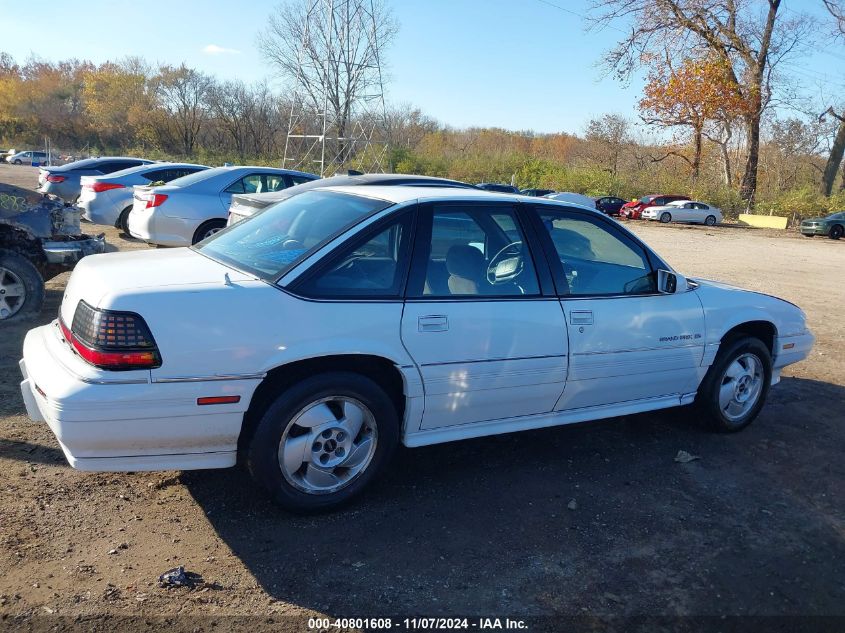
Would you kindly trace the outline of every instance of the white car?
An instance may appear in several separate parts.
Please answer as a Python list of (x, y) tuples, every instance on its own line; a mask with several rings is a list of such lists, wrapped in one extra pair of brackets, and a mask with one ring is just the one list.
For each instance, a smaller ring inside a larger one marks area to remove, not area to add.
[(702, 202), (687, 200), (677, 200), (662, 206), (649, 207), (642, 211), (642, 219), (655, 220), (665, 223), (674, 222), (697, 223), (713, 226), (722, 222), (723, 216), (720, 209)]
[(257, 483), (286, 508), (309, 511), (342, 503), (363, 489), (385, 465), (398, 442), (410, 447), (618, 416), (691, 404), (719, 431), (739, 431), (756, 417), (785, 366), (806, 358), (814, 341), (799, 307), (777, 298), (708, 281), (685, 279), (629, 231), (600, 213), (552, 201), (468, 189), (358, 186), (316, 189), (285, 200), (191, 248), (96, 255), (84, 258), (72, 274), (56, 321), (29, 331), (24, 341), (21, 389), (30, 418), (49, 424), (72, 467), (92, 471), (132, 471), (231, 467), (241, 458)]
[(156, 182), (167, 183), (190, 174), (210, 169), (206, 166), (186, 163), (153, 163), (134, 167), (99, 176), (81, 176), (81, 191), (77, 204), (82, 211), (82, 217), (95, 224), (114, 226), (128, 235), (128, 216), (132, 209), (134, 200), (133, 195), (135, 185), (146, 186)]
[(173, 180), (162, 186), (135, 185), (133, 196), (133, 205), (127, 220), (128, 231), (131, 236), (159, 246), (189, 246), (194, 245), (224, 228), (227, 224), (228, 212), (233, 194), (275, 192), (318, 178), (318, 176), (298, 171), (258, 166), (224, 166), (201, 171)]

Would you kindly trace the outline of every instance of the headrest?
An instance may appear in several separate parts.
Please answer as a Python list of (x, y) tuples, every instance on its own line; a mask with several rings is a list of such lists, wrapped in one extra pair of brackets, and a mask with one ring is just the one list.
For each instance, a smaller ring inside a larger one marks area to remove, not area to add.
[(478, 278), (482, 272), (485, 265), (484, 257), (480, 250), (470, 245), (454, 245), (449, 248), (446, 257), (446, 265), (448, 274), (474, 280)]

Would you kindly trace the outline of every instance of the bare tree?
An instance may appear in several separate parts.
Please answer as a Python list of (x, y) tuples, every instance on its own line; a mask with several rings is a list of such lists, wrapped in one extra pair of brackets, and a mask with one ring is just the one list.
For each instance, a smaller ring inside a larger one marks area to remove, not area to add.
[(214, 81), (208, 76), (183, 64), (178, 67), (164, 66), (159, 69), (159, 74), (155, 82), (156, 92), (163, 107), (169, 113), (172, 124), (171, 134), (184, 155), (189, 156), (193, 155), (198, 136), (207, 116), (207, 106), (206, 99)]
[(631, 126), (629, 120), (618, 114), (606, 114), (599, 118), (590, 120), (586, 128), (586, 139), (594, 143), (599, 149), (599, 161), (606, 165), (605, 170), (611, 175), (612, 187), (616, 187), (620, 158), (623, 148), (630, 143)]
[(270, 17), (267, 29), (259, 34), (258, 45), (263, 54), (290, 83), (291, 87), (303, 91), (314, 111), (326, 117), (326, 128), (336, 130), (338, 139), (345, 138), (357, 108), (373, 88), (380, 87), (382, 80), (382, 54), (396, 34), (398, 27), (390, 9), (382, 0), (291, 0), (286, 4), (280, 5)]
[[(820, 190), (823, 195), (830, 197), (839, 167), (845, 153), (845, 111), (838, 113), (834, 111), (833, 107), (830, 107), (818, 117), (821, 122), (828, 114), (840, 122), (824, 170)], [(845, 4), (840, 0), (823, 0), (825, 6), (835, 21), (837, 39), (845, 39)], [(845, 190), (845, 164), (842, 174), (841, 190)]]
[(630, 20), (630, 32), (605, 57), (606, 66), (626, 78), (646, 60), (670, 47), (678, 53), (692, 50), (714, 54), (726, 67), (728, 79), (746, 103), (745, 115), (746, 165), (740, 188), (740, 195), (751, 205), (757, 188), (761, 119), (773, 96), (773, 81), (778, 64), (807, 38), (812, 22), (803, 16), (787, 19), (780, 17), (781, 0), (594, 0), (593, 9), (597, 13), (596, 24), (600, 26), (619, 20)]

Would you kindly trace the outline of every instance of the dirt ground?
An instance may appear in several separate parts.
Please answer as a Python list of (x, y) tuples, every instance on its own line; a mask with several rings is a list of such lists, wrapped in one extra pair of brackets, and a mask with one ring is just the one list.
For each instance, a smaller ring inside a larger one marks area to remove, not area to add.
[[(555, 616), (845, 616), (845, 365), (843, 359), (845, 242), (750, 229), (686, 227), (636, 223), (633, 229), (680, 271), (778, 295), (803, 307), (818, 341), (810, 359), (788, 369), (757, 421), (743, 433), (728, 436), (705, 432), (684, 409), (401, 451), (386, 474), (358, 503), (343, 511), (315, 517), (294, 517), (268, 504), (239, 469), (145, 474), (91, 474), (70, 469), (47, 426), (29, 423), (20, 397), (18, 359), (25, 330), (54, 319), (68, 275), (49, 281), (46, 304), (38, 322), (0, 326), (0, 626), (35, 628), (63, 615), (68, 626), (106, 615), (105, 631), (124, 615), (212, 629), (230, 616), (258, 616), (253, 625), (305, 630), (305, 620), (285, 616), (324, 614), (337, 617), (394, 615)], [(158, 588), (158, 575), (179, 564), (204, 578), (195, 588)], [(0, 181), (33, 186), (34, 170), (0, 166)], [(107, 241), (118, 249), (147, 248), (108, 229)], [(680, 449), (701, 457), (683, 465), (672, 459)]]

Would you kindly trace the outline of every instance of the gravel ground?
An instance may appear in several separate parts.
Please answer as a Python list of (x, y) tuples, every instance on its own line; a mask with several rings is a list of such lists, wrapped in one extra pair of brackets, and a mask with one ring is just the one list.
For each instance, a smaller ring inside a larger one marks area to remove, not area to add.
[[(291, 516), (268, 504), (240, 470), (123, 474), (80, 473), (69, 468), (47, 426), (29, 423), (19, 394), (17, 362), (25, 330), (55, 317), (67, 275), (49, 281), (46, 304), (39, 320), (0, 328), (0, 627), (93, 626), (86, 616), (104, 617), (105, 629), (123, 615), (180, 624), (204, 622), (197, 630), (209, 630), (229, 616), (259, 616), (252, 628), (305, 628), (305, 620), (283, 617), (322, 614), (333, 616), (423, 615), (600, 616), (845, 616), (845, 413), (845, 368), (841, 354), (843, 338), (845, 243), (753, 229), (688, 227), (636, 224), (633, 229), (680, 271), (775, 294), (803, 306), (818, 340), (810, 360), (788, 369), (756, 423), (737, 436), (710, 434), (693, 422), (687, 408), (591, 423), (400, 451), (388, 472), (358, 504), (340, 512), (310, 518)], [(203, 577), (194, 588), (159, 589), (157, 575), (180, 564)], [(0, 166), (0, 181), (33, 186), (34, 170)], [(147, 247), (107, 229), (107, 241), (119, 250)], [(682, 449), (701, 458), (681, 465), (672, 459)]]

